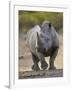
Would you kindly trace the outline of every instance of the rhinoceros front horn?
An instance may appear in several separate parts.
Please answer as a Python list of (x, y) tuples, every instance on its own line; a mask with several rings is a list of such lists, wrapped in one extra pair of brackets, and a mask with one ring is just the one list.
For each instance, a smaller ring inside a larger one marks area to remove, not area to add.
[(36, 49), (40, 49), (38, 48), (42, 45), (40, 37), (38, 32), (37, 33), (36, 45)]
[(42, 44), (40, 36), (37, 31), (37, 42), (39, 46)]

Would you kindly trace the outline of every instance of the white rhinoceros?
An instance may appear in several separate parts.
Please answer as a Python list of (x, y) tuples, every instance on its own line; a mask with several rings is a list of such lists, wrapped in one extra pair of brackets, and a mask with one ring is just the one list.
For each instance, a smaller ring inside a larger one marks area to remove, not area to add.
[(59, 39), (58, 34), (52, 24), (48, 21), (44, 21), (41, 26), (41, 27), (38, 25), (37, 25), (28, 31), (27, 36), (28, 45), (32, 54), (32, 56), (34, 64), (32, 67), (33, 70), (40, 70), (39, 66), (38, 65), (39, 60), (41, 63), (41, 67), (42, 69), (46, 69), (48, 66), (47, 62), (45, 61), (45, 57), (50, 56), (50, 58), (49, 62), (50, 66), (49, 69), (56, 69), (54, 65), (54, 61), (57, 55), (59, 47)]

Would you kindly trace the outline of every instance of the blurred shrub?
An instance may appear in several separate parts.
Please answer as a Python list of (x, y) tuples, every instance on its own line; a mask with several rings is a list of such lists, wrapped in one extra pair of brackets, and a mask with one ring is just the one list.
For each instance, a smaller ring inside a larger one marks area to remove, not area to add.
[(38, 12), (32, 11), (19, 11), (19, 30), (21, 31), (25, 31), (26, 32), (35, 25), (37, 24), (41, 25), (44, 20), (48, 20), (53, 24), (57, 31), (61, 29), (62, 27), (63, 29), (63, 13), (59, 12), (40, 12), (36, 11)]

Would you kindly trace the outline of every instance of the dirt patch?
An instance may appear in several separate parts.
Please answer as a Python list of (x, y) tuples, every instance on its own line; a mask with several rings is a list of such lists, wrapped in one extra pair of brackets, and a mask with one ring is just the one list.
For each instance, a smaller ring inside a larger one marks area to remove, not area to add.
[(31, 71), (19, 72), (19, 79), (34, 78), (43, 78), (56, 77), (63, 77), (63, 70), (61, 69), (57, 69), (59, 70), (45, 70), (35, 71)]

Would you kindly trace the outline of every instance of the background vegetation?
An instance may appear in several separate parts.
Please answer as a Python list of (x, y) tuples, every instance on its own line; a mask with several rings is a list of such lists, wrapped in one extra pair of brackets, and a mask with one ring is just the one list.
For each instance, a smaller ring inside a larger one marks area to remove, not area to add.
[(35, 25), (39, 24), (40, 26), (44, 20), (48, 20), (53, 24), (57, 31), (58, 32), (62, 32), (63, 30), (63, 13), (61, 12), (45, 12), (31, 11), (21, 11), (20, 9), (19, 14), (19, 30), (25, 32), (26, 32)]

